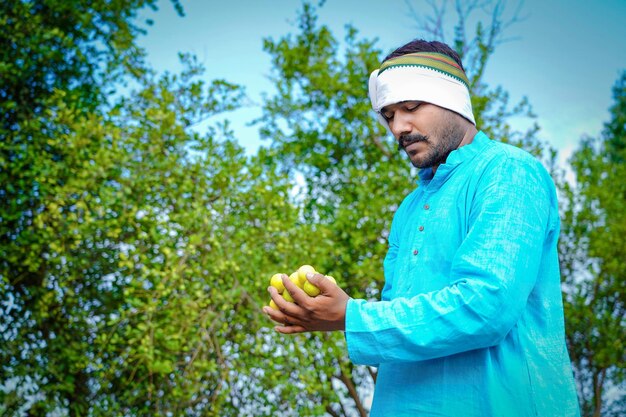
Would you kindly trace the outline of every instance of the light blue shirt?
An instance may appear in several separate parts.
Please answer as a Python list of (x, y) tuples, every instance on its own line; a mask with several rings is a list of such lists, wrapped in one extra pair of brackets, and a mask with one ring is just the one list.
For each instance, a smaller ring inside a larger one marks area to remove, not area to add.
[(405, 198), (394, 216), (389, 238), (389, 249), (384, 262), (385, 283), (380, 302), (351, 299), (347, 304), (345, 332), (350, 359), (355, 363), (379, 367), (371, 416), (524, 417), (528, 416), (561, 417), (580, 416), (571, 365), (566, 347), (557, 245), (560, 225), (555, 188), (551, 177), (538, 160), (518, 148), (490, 140), (480, 131), (471, 143), (453, 151), (433, 176), (432, 169), (421, 170), (417, 188)]

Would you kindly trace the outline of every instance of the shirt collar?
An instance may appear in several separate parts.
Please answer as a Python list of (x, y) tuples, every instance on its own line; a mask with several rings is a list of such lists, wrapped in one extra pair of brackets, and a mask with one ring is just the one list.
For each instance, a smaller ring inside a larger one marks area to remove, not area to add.
[(451, 152), (445, 162), (438, 167), (434, 175), (431, 167), (422, 169), (418, 173), (419, 177), (417, 181), (419, 186), (426, 186), (430, 184), (432, 180), (438, 185), (432, 184), (431, 187), (439, 188), (439, 185), (443, 184), (450, 174), (456, 167), (464, 162), (472, 159), (479, 154), (482, 153), (485, 148), (491, 141), (484, 132), (478, 131), (471, 142)]

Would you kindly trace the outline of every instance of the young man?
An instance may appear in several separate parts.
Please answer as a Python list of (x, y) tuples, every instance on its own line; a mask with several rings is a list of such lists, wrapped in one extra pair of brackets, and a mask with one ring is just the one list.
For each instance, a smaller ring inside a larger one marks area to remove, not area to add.
[(476, 129), (465, 72), (458, 55), (445, 44), (416, 40), (394, 51), (370, 77), (369, 88), (373, 108), (407, 154), (413, 165), (420, 168), (418, 187), (406, 197), (394, 215), (389, 238), (389, 249), (384, 262), (385, 283), (380, 302), (353, 299), (317, 274), (307, 279), (321, 289), (321, 296), (312, 299), (287, 279), (283, 281), (296, 303), (288, 303), (272, 288), (268, 289), (279, 310), (264, 308), (269, 317), (280, 324), (275, 330), (287, 334), (311, 331), (344, 330), (352, 362), (379, 367), (371, 416), (503, 416), (579, 416), (579, 411), (573, 377), (565, 341), (557, 246), (560, 223), (554, 183), (544, 168), (533, 156), (517, 148), (490, 140)]

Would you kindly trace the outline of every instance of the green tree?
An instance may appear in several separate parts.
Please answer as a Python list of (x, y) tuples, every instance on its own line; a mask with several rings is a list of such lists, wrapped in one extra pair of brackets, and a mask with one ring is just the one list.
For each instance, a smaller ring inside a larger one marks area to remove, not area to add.
[(92, 412), (108, 415), (113, 404), (123, 415), (228, 415), (234, 388), (242, 374), (239, 356), (255, 351), (258, 341), (248, 336), (267, 324), (258, 312), (266, 297), (268, 265), (277, 265), (288, 255), (287, 242), (293, 238), (287, 228), (296, 211), (287, 203), (290, 184), (287, 177), (275, 175), (254, 158), (247, 157), (225, 125), (202, 136), (188, 130), (188, 126), (224, 107), (236, 87), (222, 82), (213, 83), (206, 94), (200, 81), (192, 81), (198, 74), (193, 66), (181, 76), (167, 76), (148, 86), (119, 107), (114, 119), (128, 138), (120, 143), (123, 153), (117, 161), (122, 173), (119, 192), (123, 195), (112, 201), (124, 201), (115, 222), (121, 230), (117, 244), (115, 279), (124, 301), (108, 316), (98, 336), (96, 363), (103, 362), (96, 375), (101, 389), (94, 394), (100, 405)]
[[(22, 398), (35, 395), (36, 379), (42, 376), (37, 364), (26, 359), (30, 352), (47, 345), (51, 354), (41, 356), (38, 365), (52, 357), (61, 361), (48, 375), (46, 381), (52, 388), (49, 393), (61, 399), (81, 398), (86, 386), (82, 372), (74, 372), (81, 346), (75, 341), (67, 342), (67, 357), (58, 354), (65, 341), (59, 337), (59, 331), (65, 328), (69, 317), (57, 314), (58, 310), (44, 311), (53, 300), (62, 305), (47, 288), (57, 286), (53, 264), (67, 262), (63, 257), (53, 261), (50, 253), (72, 236), (57, 238), (63, 227), (55, 220), (47, 226), (40, 222), (47, 213), (62, 210), (54, 200), (65, 198), (56, 194), (57, 188), (64, 185), (75, 173), (71, 171), (78, 162), (60, 139), (66, 133), (67, 125), (58, 122), (59, 112), (68, 106), (75, 113), (87, 114), (96, 110), (103, 100), (106, 86), (126, 69), (140, 70), (141, 55), (132, 42), (141, 30), (134, 22), (136, 11), (145, 5), (154, 5), (154, 1), (132, 1), (113, 5), (109, 2), (15, 1), (2, 3), (0, 7), (0, 76), (2, 80), (0, 108), (0, 197), (0, 287), (3, 297), (1, 325), (3, 329), (2, 358), (2, 382), (17, 387)], [(62, 307), (70, 312), (74, 307), (73, 302)], [(75, 327), (82, 330), (83, 320), (77, 320)], [(55, 387), (62, 380), (65, 388), (57, 391)], [(86, 140), (84, 153), (91, 151)], [(44, 413), (43, 409), (32, 414)]]
[[(344, 42), (337, 40), (327, 26), (317, 24), (316, 8), (306, 2), (298, 18), (298, 31), (276, 40), (265, 40), (265, 49), (272, 56), (274, 81), (277, 93), (264, 102), (261, 133), (269, 142), (269, 154), (283, 170), (294, 177), (301, 176), (303, 185), (297, 199), (304, 209), (299, 223), (311, 227), (310, 246), (297, 258), (339, 278), (339, 283), (353, 297), (378, 298), (383, 284), (382, 262), (387, 248), (386, 240), (393, 214), (404, 196), (413, 189), (415, 173), (403, 155), (396, 151), (396, 144), (372, 114), (367, 92), (367, 80), (371, 71), (380, 65), (383, 54), (373, 41), (360, 39), (355, 27), (347, 26)], [(282, 387), (305, 385), (310, 391), (298, 390), (299, 397), (281, 397), (299, 415), (319, 415), (325, 413), (335, 416), (368, 415), (366, 398), (371, 394), (376, 375), (375, 369), (351, 365), (345, 353), (345, 343), (342, 338), (313, 334), (294, 338), (281, 338), (283, 352), (303, 351), (316, 352), (314, 363), (299, 361), (298, 372), (276, 374)], [(526, 101), (508, 111), (508, 96), (503, 89), (490, 90), (483, 79), (484, 67), (493, 50), (479, 24), (475, 39), (467, 40), (456, 32), (454, 46), (469, 55), (476, 48), (482, 52), (470, 70), (475, 97), (476, 115), (482, 126), (497, 139), (521, 143), (530, 148), (536, 148), (535, 127), (525, 134), (513, 131), (507, 124), (508, 117), (530, 115)], [(457, 28), (465, 28), (461, 18)]]
[[(526, 96), (511, 107), (509, 94), (503, 86), (492, 87), (486, 81), (484, 76), (489, 63), (497, 49), (508, 40), (505, 30), (523, 20), (522, 12), (523, 4), (521, 0), (509, 4), (503, 1), (491, 0), (483, 2), (456, 0), (452, 2), (445, 0), (425, 0), (426, 5), (430, 8), (430, 12), (425, 14), (418, 13), (411, 0), (405, 0), (417, 27), (432, 40), (446, 42), (454, 48), (462, 59), (470, 84), (472, 104), (477, 126), (491, 138), (519, 146), (539, 157), (550, 156), (547, 144), (538, 139), (539, 125), (534, 121), (536, 117)], [(527, 129), (519, 130), (514, 128), (509, 121), (514, 118), (530, 122)], [(453, 10), (450, 14), (450, 3), (454, 3)], [(475, 26), (470, 26), (470, 22), (475, 22)]]
[(625, 415), (626, 411), (626, 385), (625, 381), (626, 363), (626, 278), (626, 265), (624, 261), (626, 254), (626, 188), (624, 180), (626, 173), (626, 72), (622, 72), (613, 89), (614, 103), (610, 110), (611, 118), (605, 125), (603, 133), (597, 138), (588, 137), (583, 139), (570, 161), (575, 177), (574, 185), (561, 180), (561, 189), (566, 199), (563, 211), (563, 224), (560, 248), (562, 270), (565, 281), (565, 300), (568, 348), (574, 365), (583, 415), (588, 417)]
[[(237, 414), (233, 390), (239, 383), (240, 355), (251, 355), (260, 345), (254, 334), (268, 323), (257, 313), (265, 300), (266, 278), (277, 265), (286, 265), (296, 234), (297, 211), (289, 202), (290, 179), (275, 172), (264, 153), (249, 158), (237, 144), (227, 123), (211, 123), (201, 135), (196, 126), (242, 104), (242, 89), (223, 81), (201, 82), (202, 70), (191, 57), (183, 57), (187, 69), (180, 74), (157, 77), (141, 62), (142, 53), (133, 42), (140, 29), (132, 24), (137, 8), (154, 2), (102, 2), (85, 5), (81, 2), (13, 2), (2, 5), (2, 54), (3, 87), (0, 167), (0, 410), (3, 415), (212, 415)], [(132, 75), (141, 87), (110, 104), (104, 97), (124, 77)]]

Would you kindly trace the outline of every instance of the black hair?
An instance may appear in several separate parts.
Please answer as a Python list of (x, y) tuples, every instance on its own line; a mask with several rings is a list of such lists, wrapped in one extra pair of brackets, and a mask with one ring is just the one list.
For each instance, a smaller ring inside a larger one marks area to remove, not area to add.
[(454, 60), (459, 65), (463, 71), (464, 70), (459, 54), (446, 44), (438, 41), (427, 41), (423, 39), (416, 39), (396, 49), (385, 58), (383, 62), (396, 57), (412, 53), (425, 52), (434, 52), (443, 54), (448, 56)]

